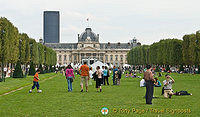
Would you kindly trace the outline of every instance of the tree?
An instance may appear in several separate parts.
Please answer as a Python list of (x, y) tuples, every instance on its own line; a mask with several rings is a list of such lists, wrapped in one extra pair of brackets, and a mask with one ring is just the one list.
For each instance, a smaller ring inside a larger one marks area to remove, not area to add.
[(35, 70), (35, 64), (34, 66), (33, 62), (31, 62), (29, 71), (29, 75), (34, 75), (36, 71)]
[(22, 64), (27, 64), (30, 60), (30, 51), (29, 38), (27, 34), (23, 33), (21, 35), (20, 33), (19, 47), (19, 49), (20, 57), (19, 57)]
[(40, 74), (44, 74), (44, 71), (42, 65), (40, 64), (39, 66)]
[(40, 64), (39, 63), (39, 58), (38, 45), (35, 41), (33, 41), (32, 46), (32, 54), (31, 58), (33, 63), (36, 65)]
[[(35, 39), (29, 38), (27, 34), (23, 33), (20, 34), (17, 28), (7, 19), (3, 17), (1, 17), (0, 20), (0, 59), (2, 66), (1, 64), (2, 68), (4, 65), (10, 65), (11, 63), (11, 69), (13, 65), (14, 65), (18, 62), (19, 62), (23, 65), (28, 66), (26, 65), (30, 63), (30, 61), (32, 62), (31, 66), (31, 70), (33, 67), (35, 70), (35, 65), (45, 65), (43, 64), (50, 66), (56, 65), (57, 61), (57, 57), (56, 52), (52, 49), (45, 46), (41, 44), (36, 42)], [(34, 69), (33, 72), (30, 73), (33, 75), (35, 74)]]
[(167, 39), (165, 40), (161, 40), (158, 42), (151, 44), (153, 45), (147, 46), (149, 45), (144, 45), (132, 48), (128, 53), (127, 55), (128, 61), (129, 64), (134, 65), (142, 65), (151, 64), (168, 65), (177, 65), (182, 64), (182, 41), (177, 39)]
[(1, 33), (1, 43), (2, 47), (1, 48), (1, 52), (4, 57), (4, 60), (3, 61), (7, 63), (16, 63), (18, 61), (19, 51), (19, 36), (18, 29), (15, 27), (13, 25), (10, 21), (5, 18), (0, 18), (1, 32), (2, 34), (2, 30), (4, 31), (2, 35)]
[(13, 78), (23, 78), (23, 73), (21, 67), (21, 63), (22, 62), (18, 61), (15, 67), (14, 73), (13, 74)]
[(44, 45), (43, 45), (39, 43), (38, 43), (39, 57), (39, 64), (44, 64), (44, 59), (45, 55), (44, 50)]

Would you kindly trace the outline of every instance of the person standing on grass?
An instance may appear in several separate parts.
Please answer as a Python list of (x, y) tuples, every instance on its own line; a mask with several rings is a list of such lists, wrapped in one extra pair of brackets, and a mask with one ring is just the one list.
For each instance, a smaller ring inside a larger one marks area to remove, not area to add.
[(72, 92), (72, 87), (73, 77), (75, 79), (74, 73), (73, 69), (71, 65), (68, 65), (66, 71), (66, 75), (65, 73), (68, 84), (68, 92)]
[[(104, 76), (102, 73), (102, 85), (105, 85), (105, 83), (104, 80), (105, 82)], [(102, 71), (106, 70), (105, 69), (105, 66), (102, 66)]]
[(113, 70), (113, 85), (116, 85), (116, 75), (118, 74), (114, 74), (118, 72), (118, 70), (114, 65)]
[(97, 69), (96, 74), (98, 77), (96, 80), (96, 85), (97, 91), (97, 93), (99, 88), (100, 88), (100, 92), (102, 92), (102, 86), (101, 88), (102, 78), (102, 71), (100, 70), (100, 66), (97, 66), (96, 71)]
[(40, 89), (39, 91), (39, 86), (40, 86), (38, 81), (40, 80), (39, 77), (39, 75), (37, 75), (41, 72), (40, 71), (38, 68), (34, 76), (33, 85), (31, 89), (30, 88), (29, 93), (32, 93), (32, 91), (36, 86), (37, 88), (37, 92), (40, 93), (41, 91)]
[(146, 100), (146, 104), (152, 104), (153, 93), (154, 87), (154, 82), (153, 73), (151, 71), (151, 66), (149, 65), (147, 65), (147, 69), (145, 73), (144, 71), (144, 76), (146, 88), (146, 97), (145, 95)]
[(104, 82), (104, 86), (106, 83), (106, 81), (108, 86), (109, 84), (109, 80), (108, 82), (109, 74), (108, 68), (109, 67), (105, 66), (105, 71), (104, 69), (103, 74), (104, 80), (103, 78)]
[[(93, 74), (92, 67), (90, 67), (89, 75), (89, 79), (93, 79)], [(89, 80), (89, 85), (92, 85), (92, 80)]]
[(122, 71), (120, 67), (118, 67), (118, 80), (117, 84), (120, 85), (120, 81), (122, 76)]
[(85, 81), (86, 92), (88, 92), (88, 87), (89, 73), (89, 67), (87, 66), (87, 62), (84, 62), (84, 66), (83, 64), (80, 68), (81, 78), (81, 84), (80, 82), (81, 88), (81, 92), (83, 92), (83, 82)]

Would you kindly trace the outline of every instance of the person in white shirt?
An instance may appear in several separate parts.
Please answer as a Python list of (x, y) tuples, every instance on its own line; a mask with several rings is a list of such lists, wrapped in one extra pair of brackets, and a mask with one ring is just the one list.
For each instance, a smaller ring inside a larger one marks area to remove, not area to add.
[(172, 85), (175, 81), (174, 80), (171, 76), (167, 74), (166, 76), (165, 74), (166, 80), (163, 81), (164, 87), (164, 97), (167, 98), (171, 98), (171, 97), (173, 94), (172, 89)]
[(7, 71), (7, 67), (4, 67), (4, 77), (6, 77)]
[[(90, 67), (89, 74), (90, 79), (93, 79), (93, 74), (92, 67)], [(92, 85), (92, 80), (89, 80), (89, 85)]]

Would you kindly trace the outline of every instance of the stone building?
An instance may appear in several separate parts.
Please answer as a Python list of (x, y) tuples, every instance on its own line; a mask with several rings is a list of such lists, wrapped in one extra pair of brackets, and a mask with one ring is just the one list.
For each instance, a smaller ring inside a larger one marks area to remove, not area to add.
[(119, 43), (121, 42), (115, 43), (109, 43), (111, 42), (105, 43), (100, 43), (99, 40), (99, 34), (95, 34), (92, 30), (91, 28), (86, 28), (84, 32), (82, 34), (78, 34), (78, 43), (45, 43), (45, 45), (54, 49), (57, 53), (57, 61), (59, 65), (63, 65), (72, 63), (76, 64), (79, 63), (83, 63), (83, 60), (90, 60), (90, 63), (88, 64), (91, 64), (97, 60), (101, 61), (101, 62), (110, 64), (115, 65), (122, 65), (127, 63), (126, 56), (127, 58), (127, 52), (132, 48), (138, 45), (140, 45), (141, 44), (136, 42), (138, 41), (135, 39), (134, 38), (131, 42), (125, 43)]

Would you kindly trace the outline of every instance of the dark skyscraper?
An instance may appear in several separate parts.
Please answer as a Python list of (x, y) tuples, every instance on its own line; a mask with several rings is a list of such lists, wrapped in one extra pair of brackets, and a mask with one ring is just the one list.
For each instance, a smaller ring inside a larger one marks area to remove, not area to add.
[(60, 41), (60, 20), (59, 11), (44, 11), (43, 28), (43, 33), (44, 43), (59, 43)]

